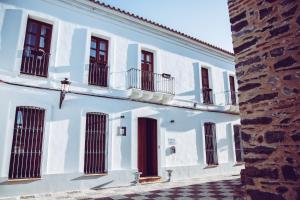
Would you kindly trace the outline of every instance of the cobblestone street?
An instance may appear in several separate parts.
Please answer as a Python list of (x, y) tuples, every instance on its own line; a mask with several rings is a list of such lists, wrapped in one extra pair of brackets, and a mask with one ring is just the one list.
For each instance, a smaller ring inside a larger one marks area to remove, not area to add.
[(91, 200), (95, 199), (100, 200), (107, 200), (112, 199), (117, 200), (126, 199), (131, 200), (158, 199), (162, 200), (173, 199), (194, 199), (213, 200), (218, 199), (235, 200), (239, 200), (241, 191), (239, 177), (235, 176), (225, 177), (209, 177), (201, 179), (194, 179), (183, 181), (179, 181), (167, 183), (158, 183), (141, 185), (124, 187), (93, 190), (88, 190), (64, 192), (57, 193), (23, 196), (12, 199), (27, 199), (25, 200), (42, 199), (46, 200), (55, 199), (70, 199)]

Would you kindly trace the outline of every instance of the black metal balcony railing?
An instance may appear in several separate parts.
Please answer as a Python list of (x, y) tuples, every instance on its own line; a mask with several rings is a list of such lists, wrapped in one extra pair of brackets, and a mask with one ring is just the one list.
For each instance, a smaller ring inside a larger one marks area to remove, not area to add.
[(48, 67), (49, 63), (50, 53), (44, 52), (44, 51), (40, 49), (38, 50), (31, 49), (27, 48), (29, 49), (24, 49), (23, 52), (22, 59), (21, 68), (20, 72), (23, 74), (35, 75), (36, 76), (47, 77), (48, 75)]
[(109, 68), (108, 66), (104, 64), (94, 63), (90, 63), (89, 66), (89, 72), (88, 81), (90, 85), (100, 86), (102, 87), (106, 87), (108, 86), (109, 74)]
[(214, 104), (213, 99), (213, 90), (209, 88), (202, 88), (202, 92), (203, 102), (205, 104)]
[(168, 74), (159, 74), (147, 71), (143, 71), (138, 69), (133, 68), (127, 71), (128, 87), (129, 88), (134, 88), (149, 91), (165, 93), (174, 95), (175, 94), (174, 81), (174, 77), (172, 77)]
[(233, 91), (227, 91), (226, 93), (225, 91), (226, 101), (226, 105), (237, 105), (238, 103), (237, 92)]

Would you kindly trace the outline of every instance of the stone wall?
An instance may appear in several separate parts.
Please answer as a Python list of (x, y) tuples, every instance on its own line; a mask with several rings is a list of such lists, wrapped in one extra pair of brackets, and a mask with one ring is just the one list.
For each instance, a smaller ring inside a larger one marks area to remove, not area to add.
[(234, 48), (236, 67), (238, 80), (242, 130), (242, 136), (245, 154), (245, 169), (241, 173), (245, 191), (245, 199), (267, 199), (278, 200), (285, 199), (289, 200), (300, 199), (300, 0), (229, 0), (228, 3)]

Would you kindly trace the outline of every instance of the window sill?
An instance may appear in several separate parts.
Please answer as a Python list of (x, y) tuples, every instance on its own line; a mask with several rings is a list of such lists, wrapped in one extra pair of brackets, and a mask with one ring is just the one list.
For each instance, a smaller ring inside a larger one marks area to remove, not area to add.
[(214, 164), (212, 165), (208, 165), (205, 167), (204, 168), (204, 169), (215, 168), (219, 166), (220, 165)]
[(109, 174), (105, 173), (97, 173), (95, 174), (85, 174), (82, 176), (86, 177), (90, 177), (101, 176), (105, 176)]
[(245, 162), (237, 162), (233, 165), (236, 166), (241, 166), (245, 164)]
[(9, 179), (8, 178), (7, 183), (25, 183), (37, 181), (42, 180), (42, 178), (26, 178), (22, 179)]

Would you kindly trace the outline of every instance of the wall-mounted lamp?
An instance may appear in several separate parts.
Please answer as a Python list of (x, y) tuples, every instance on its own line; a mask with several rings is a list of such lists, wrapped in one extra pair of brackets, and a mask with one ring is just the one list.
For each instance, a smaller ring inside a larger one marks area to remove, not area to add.
[(170, 120), (170, 123), (175, 123), (175, 120)]
[(69, 87), (71, 83), (68, 79), (69, 78), (65, 78), (65, 79), (61, 81), (61, 91), (60, 96), (59, 109), (61, 109), (62, 104), (66, 94), (67, 93), (69, 92)]

